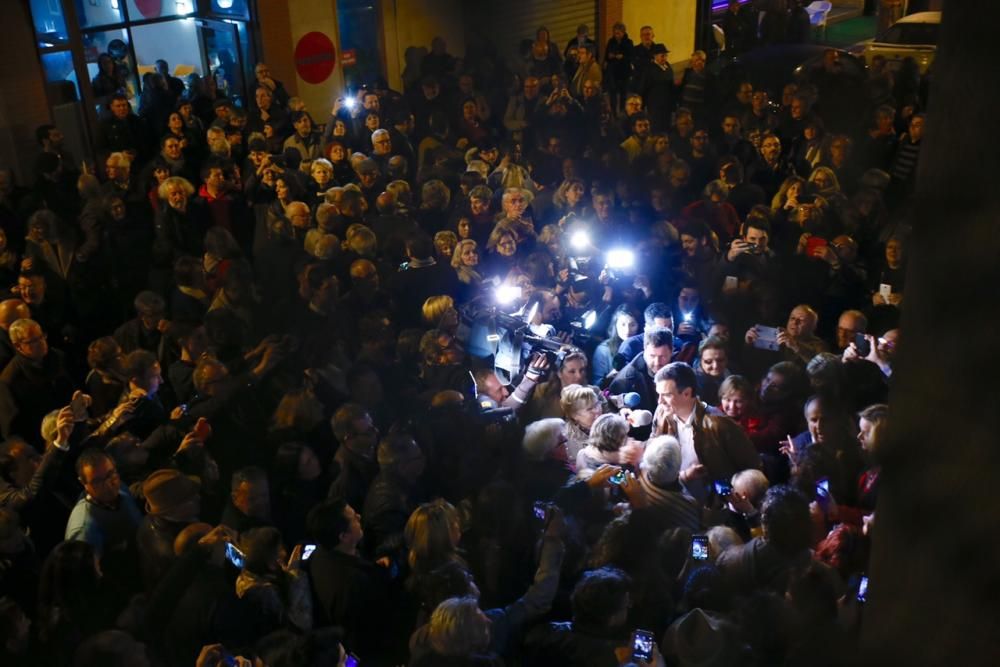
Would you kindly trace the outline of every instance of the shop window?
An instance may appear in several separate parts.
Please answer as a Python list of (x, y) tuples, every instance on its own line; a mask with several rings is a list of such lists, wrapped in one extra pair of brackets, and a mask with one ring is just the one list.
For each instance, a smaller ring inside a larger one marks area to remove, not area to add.
[[(79, 0), (75, 3), (80, 27), (84, 29), (119, 24), (124, 22), (121, 4), (125, 0)], [(51, 0), (56, 3), (61, 0)]]
[(60, 0), (31, 0), (30, 5), (38, 46), (43, 49), (66, 44), (68, 40), (68, 36), (65, 19), (62, 10)]
[(211, 0), (210, 7), (211, 12), (217, 14), (237, 18), (249, 18), (248, 13), (247, 0)]
[(58, 103), (74, 101), (79, 99), (79, 88), (71, 51), (59, 51), (41, 54), (41, 61), (45, 75), (47, 87), (51, 101)]
[(381, 56), (379, 49), (377, 12), (372, 0), (339, 0), (337, 8), (341, 52), (349, 50), (354, 52), (354, 65), (342, 65), (346, 84), (350, 88), (358, 88), (362, 85), (370, 83), (380, 74), (379, 67)]
[(191, 14), (196, 11), (197, 0), (127, 0), (127, 4), (130, 22), (133, 22)]
[(122, 91), (130, 101), (134, 109), (137, 107), (138, 84), (135, 67), (128, 46), (128, 35), (124, 29), (87, 33), (83, 34), (84, 56), (94, 93), (95, 100), (100, 108), (111, 94)]

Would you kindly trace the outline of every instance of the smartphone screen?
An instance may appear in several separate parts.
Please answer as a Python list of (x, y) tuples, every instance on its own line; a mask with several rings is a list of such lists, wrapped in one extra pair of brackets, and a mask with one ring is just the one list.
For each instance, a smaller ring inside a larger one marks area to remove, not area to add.
[(347, 667), (359, 667), (360, 663), (359, 659), (355, 654), (350, 653), (346, 656), (344, 666)]
[(244, 554), (234, 545), (227, 542), (225, 555), (227, 560), (234, 566), (240, 569), (242, 569), (244, 565)]
[(868, 340), (863, 333), (857, 333), (854, 341), (858, 354), (862, 357), (866, 357), (871, 353), (871, 348)]
[(633, 659), (645, 662), (650, 662), (653, 656), (653, 649), (655, 645), (655, 638), (651, 632), (644, 630), (636, 630), (633, 635), (632, 654)]
[(817, 249), (828, 246), (828, 242), (826, 239), (816, 236), (812, 236), (807, 240), (806, 251), (806, 257), (813, 257)]
[(696, 535), (692, 536), (691, 554), (692, 559), (698, 561), (707, 561), (709, 556), (709, 543), (707, 535)]
[(541, 502), (535, 502), (533, 506), (533, 513), (536, 519), (544, 521), (546, 516), (547, 510), (545, 503)]
[(626, 474), (625, 470), (620, 470), (609, 478), (609, 482), (616, 485), (620, 485), (624, 483)]
[(715, 481), (714, 486), (716, 494), (720, 496), (726, 496), (731, 495), (732, 491), (732, 486), (728, 482), (724, 481)]
[(301, 557), (303, 561), (308, 560), (312, 555), (316, 548), (316, 544), (303, 544), (302, 557)]
[(862, 575), (860, 579), (857, 595), (857, 600), (862, 603), (866, 602), (867, 595), (868, 581), (868, 576)]

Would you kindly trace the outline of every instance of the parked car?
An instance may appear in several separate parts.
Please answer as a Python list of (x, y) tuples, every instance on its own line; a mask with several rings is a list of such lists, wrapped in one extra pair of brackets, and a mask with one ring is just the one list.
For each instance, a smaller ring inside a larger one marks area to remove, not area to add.
[(906, 57), (912, 57), (918, 65), (921, 74), (925, 73), (935, 57), (940, 26), (941, 12), (920, 12), (903, 17), (880, 35), (863, 43), (862, 55), (866, 64), (870, 67), (874, 56), (881, 56), (886, 59), (888, 68), (896, 69)]

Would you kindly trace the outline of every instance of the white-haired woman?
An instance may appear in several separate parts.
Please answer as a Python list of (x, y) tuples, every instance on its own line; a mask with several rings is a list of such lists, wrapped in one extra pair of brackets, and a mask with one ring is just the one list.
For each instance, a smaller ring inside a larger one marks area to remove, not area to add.
[(597, 418), (592, 425), (588, 444), (577, 454), (577, 477), (588, 480), (600, 466), (607, 464), (619, 466), (636, 466), (642, 454), (642, 443), (628, 441), (629, 425), (625, 418), (617, 414), (604, 414)]
[(566, 423), (560, 418), (548, 418), (535, 421), (527, 425), (522, 441), (525, 460), (522, 480), (528, 496), (534, 500), (550, 500), (575, 472), (573, 465), (575, 459), (569, 458), (567, 450)]

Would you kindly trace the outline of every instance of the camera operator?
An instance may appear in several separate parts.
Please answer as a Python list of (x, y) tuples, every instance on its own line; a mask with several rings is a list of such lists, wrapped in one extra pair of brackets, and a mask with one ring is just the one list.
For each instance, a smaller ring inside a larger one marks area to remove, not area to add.
[(539, 353), (534, 355), (522, 379), (513, 392), (499, 380), (492, 368), (480, 368), (473, 372), (476, 390), (480, 396), (486, 396), (496, 403), (498, 407), (509, 408), (518, 413), (527, 403), (531, 397), (537, 384), (544, 379), (550, 367), (549, 359), (543, 354)]
[(551, 290), (545, 289), (540, 289), (533, 292), (529, 298), (524, 308), (524, 312), (529, 314), (534, 311), (533, 315), (528, 323), (533, 334), (544, 337), (554, 337), (563, 322), (563, 313), (559, 296)]

